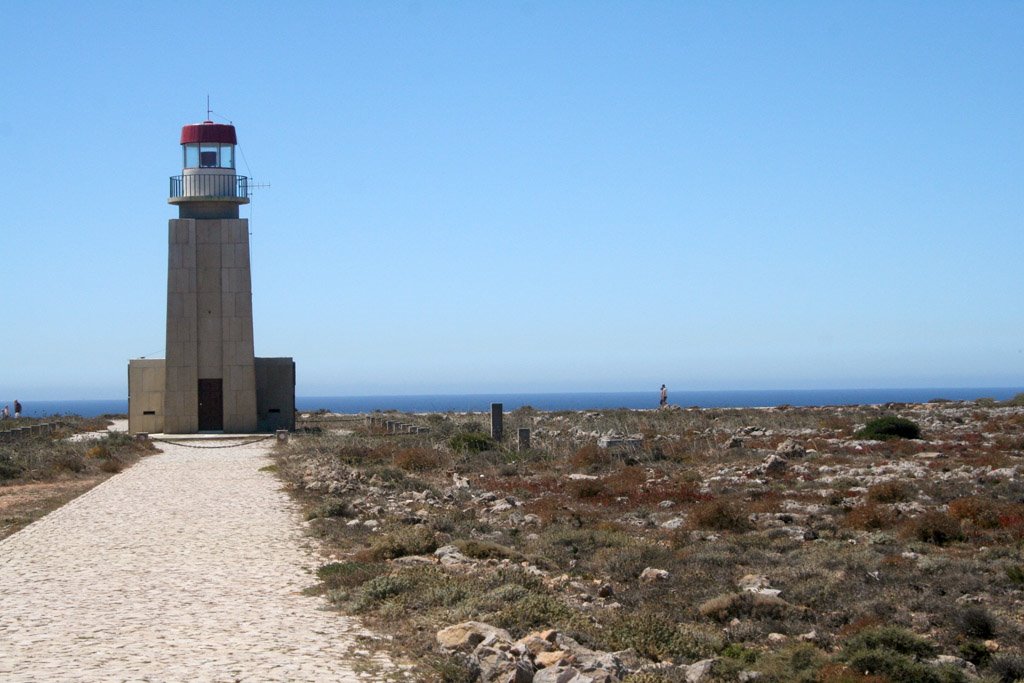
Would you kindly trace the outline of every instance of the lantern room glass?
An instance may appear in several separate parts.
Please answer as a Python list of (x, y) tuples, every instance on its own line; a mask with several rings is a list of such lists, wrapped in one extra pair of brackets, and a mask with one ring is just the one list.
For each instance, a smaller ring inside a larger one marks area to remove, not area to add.
[(234, 145), (213, 143), (188, 143), (183, 145), (183, 162), (184, 168), (226, 168), (235, 169)]

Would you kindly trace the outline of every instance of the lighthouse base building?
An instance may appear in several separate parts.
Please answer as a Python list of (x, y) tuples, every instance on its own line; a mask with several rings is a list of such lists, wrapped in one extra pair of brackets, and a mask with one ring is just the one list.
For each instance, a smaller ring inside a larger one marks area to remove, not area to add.
[(248, 178), (234, 174), (235, 127), (208, 122), (184, 126), (181, 139), (185, 160), (183, 175), (172, 177), (169, 203), (179, 206), (179, 218), (169, 220), (166, 359), (138, 359), (129, 361), (129, 430), (133, 432), (180, 434), (202, 432), (248, 433), (294, 428), (295, 362), (290, 358), (257, 358), (254, 354), (252, 302), (248, 220), (239, 217), (239, 206), (248, 202)]

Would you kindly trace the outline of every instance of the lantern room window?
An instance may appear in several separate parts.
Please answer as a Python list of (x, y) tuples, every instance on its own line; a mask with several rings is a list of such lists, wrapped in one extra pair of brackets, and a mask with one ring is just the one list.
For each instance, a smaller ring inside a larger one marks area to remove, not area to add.
[(183, 145), (184, 151), (184, 168), (234, 168), (234, 146), (229, 144), (207, 143), (188, 143)]

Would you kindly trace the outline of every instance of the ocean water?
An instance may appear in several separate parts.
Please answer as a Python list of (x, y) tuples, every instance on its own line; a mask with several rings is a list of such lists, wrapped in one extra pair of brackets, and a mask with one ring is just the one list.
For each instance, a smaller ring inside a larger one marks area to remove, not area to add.
[[(377, 410), (397, 410), (405, 412), (488, 412), (491, 403), (502, 403), (505, 411), (527, 406), (542, 410), (578, 410), (623, 408), (638, 409), (657, 408), (659, 396), (657, 388), (646, 392), (505, 393), (469, 394), (346, 396), (299, 396), (296, 400), (298, 411), (326, 410), (342, 413), (359, 413)], [(785, 405), (808, 406), (875, 404), (895, 402), (921, 403), (934, 399), (973, 400), (980, 398), (1008, 399), (1024, 391), (1024, 387), (938, 388), (691, 391), (674, 391), (669, 387), (669, 403), (680, 406), (721, 407), (755, 407)], [(25, 417), (36, 417), (69, 414), (91, 417), (107, 414), (123, 414), (127, 412), (127, 399), (106, 400), (22, 401)]]

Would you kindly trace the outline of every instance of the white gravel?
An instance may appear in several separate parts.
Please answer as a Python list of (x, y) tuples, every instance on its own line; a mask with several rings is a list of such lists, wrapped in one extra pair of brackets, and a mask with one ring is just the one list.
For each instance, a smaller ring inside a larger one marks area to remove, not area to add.
[(149, 457), (0, 543), (0, 680), (12, 683), (30, 681), (380, 681), (396, 670), (383, 655), (371, 655), (355, 637), (366, 632), (352, 619), (327, 610), (324, 599), (302, 595), (303, 589), (315, 583), (314, 568), (319, 564), (312, 542), (302, 534), (299, 513), (272, 473), (262, 472), (272, 441), (226, 448), (205, 448), (225, 442), (196, 443), (204, 448), (159, 444), (165, 453)]

